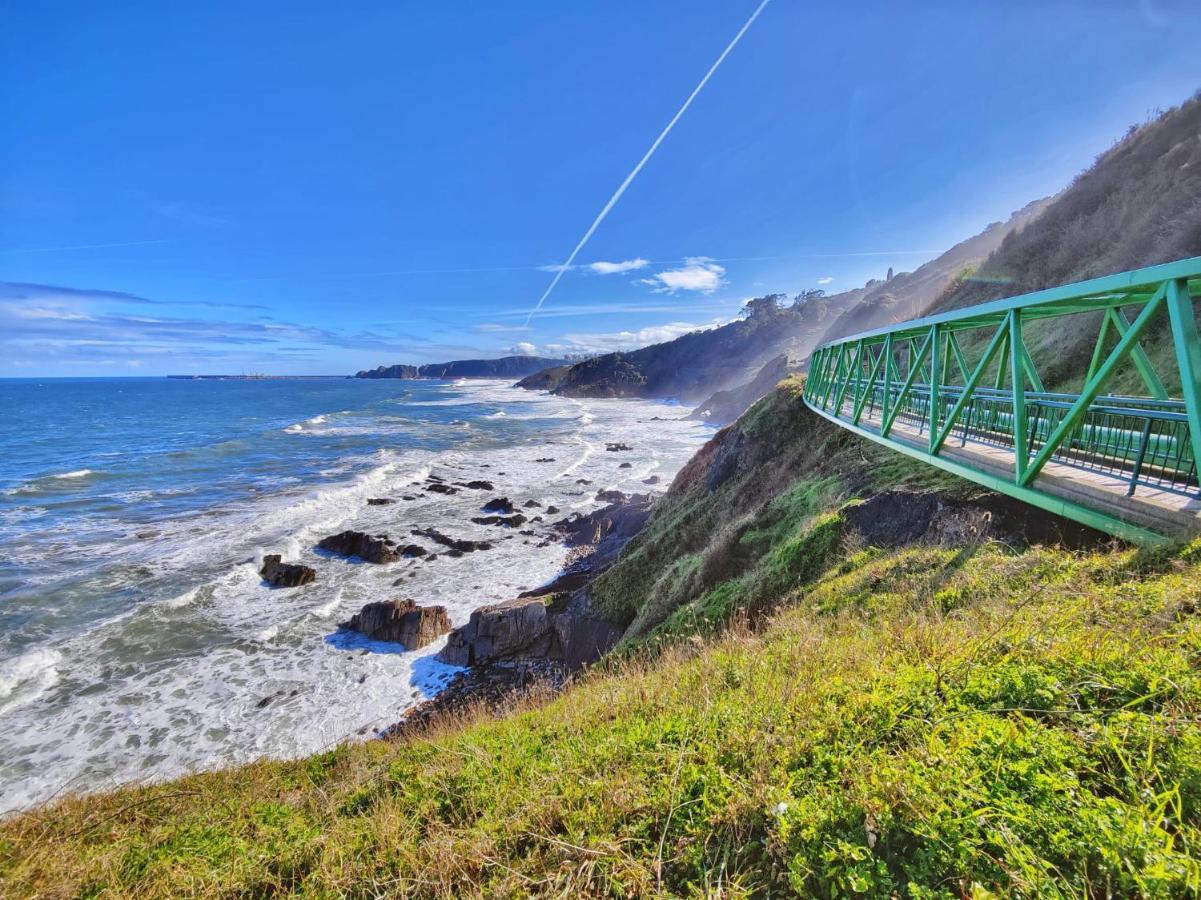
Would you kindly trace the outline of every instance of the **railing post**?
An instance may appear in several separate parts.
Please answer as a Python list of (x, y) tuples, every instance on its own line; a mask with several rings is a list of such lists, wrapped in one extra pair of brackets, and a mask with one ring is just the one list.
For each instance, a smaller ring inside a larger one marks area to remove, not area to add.
[(1173, 280), (1168, 284), (1166, 298), (1189, 427), (1191, 447), (1195, 466), (1201, 466), (1201, 344), (1187, 280), (1182, 278)]
[(1014, 443), (1015, 465), (1015, 480), (1020, 484), (1025, 471), (1028, 459), (1027, 432), (1027, 423), (1025, 403), (1025, 375), (1022, 363), (1022, 342), (1020, 309), (1014, 309), (1009, 312), (1009, 350), (1012, 387), (1012, 418), (1011, 427)]
[(932, 456), (935, 452), (939, 421), (939, 404), (940, 400), (939, 385), (942, 370), (940, 350), (940, 331), (939, 326), (936, 322), (931, 328), (930, 334), (931, 350), (931, 357), (929, 391), (929, 434), (928, 451)]
[(887, 419), (890, 406), (890, 396), (894, 363), (893, 356), (892, 335), (890, 331), (885, 337), (884, 350), (885, 357), (884, 366), (883, 391), (881, 409), (881, 427)]

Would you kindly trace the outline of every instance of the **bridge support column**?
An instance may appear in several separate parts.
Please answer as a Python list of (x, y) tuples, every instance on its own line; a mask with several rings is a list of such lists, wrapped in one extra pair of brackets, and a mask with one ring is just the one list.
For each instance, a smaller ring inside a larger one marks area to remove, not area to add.
[(1201, 478), (1201, 343), (1191, 297), (1186, 279), (1175, 279), (1168, 284), (1166, 298), (1188, 421), (1194, 462)]

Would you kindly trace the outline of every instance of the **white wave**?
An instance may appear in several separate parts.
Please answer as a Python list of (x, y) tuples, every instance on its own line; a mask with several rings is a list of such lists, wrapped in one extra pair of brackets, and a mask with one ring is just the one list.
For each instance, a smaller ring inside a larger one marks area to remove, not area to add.
[(292, 424), (283, 429), (286, 433), (301, 433), (313, 427), (323, 424), (327, 421), (327, 414), (322, 414), (307, 419), (302, 422)]
[(48, 649), (35, 649), (26, 652), (12, 660), (0, 665), (0, 715), (27, 704), (57, 684), (59, 680), (58, 664), (62, 661), (62, 653)]
[(52, 477), (56, 479), (74, 479), (83, 478), (93, 474), (93, 470), (85, 468), (84, 469), (76, 470), (54, 475)]

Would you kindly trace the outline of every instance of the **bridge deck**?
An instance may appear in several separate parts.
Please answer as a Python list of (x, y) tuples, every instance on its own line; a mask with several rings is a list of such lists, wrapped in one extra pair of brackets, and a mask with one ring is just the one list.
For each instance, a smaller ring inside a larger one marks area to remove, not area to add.
[[(1039, 474), (1036, 484), (1043, 492), (1077, 504), (1104, 511), (1115, 518), (1160, 533), (1184, 538), (1201, 531), (1201, 501), (1197, 497), (1140, 484), (1133, 496), (1127, 496), (1129, 481), (1125, 478), (1085, 469), (1051, 460)], [(940, 451), (939, 456), (1006, 479), (1013, 479), (1015, 459), (1013, 452), (1005, 447), (969, 441), (961, 446), (958, 439), (950, 439)], [(900, 420), (893, 423), (888, 439), (905, 444), (924, 453), (928, 446), (928, 433)], [(879, 409), (869, 415), (865, 409), (859, 424), (865, 430), (878, 435), (881, 423)], [(849, 421), (850, 413), (849, 404), (844, 406), (840, 420)]]

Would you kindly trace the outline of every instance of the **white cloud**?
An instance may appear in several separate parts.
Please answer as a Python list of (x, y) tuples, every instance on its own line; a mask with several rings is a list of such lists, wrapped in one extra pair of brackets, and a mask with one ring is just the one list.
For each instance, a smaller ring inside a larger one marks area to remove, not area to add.
[(488, 333), (521, 332), (530, 330), (527, 326), (517, 325), (509, 325), (488, 322), (490, 323), (480, 323), (472, 326), (474, 331)]
[(603, 275), (614, 274), (619, 274), (644, 268), (650, 264), (649, 260), (639, 257), (633, 259), (617, 262), (597, 261), (588, 265), (592, 272)]
[(556, 356), (571, 353), (605, 353), (635, 349), (672, 340), (690, 332), (710, 329), (726, 322), (722, 320), (709, 323), (674, 322), (631, 330), (612, 332), (592, 332), (570, 333), (563, 336), (562, 342), (547, 344), (545, 350)]
[(569, 271), (575, 267), (571, 265), (559, 264), (546, 264), (537, 267), (539, 271), (554, 273), (560, 273)]
[(520, 342), (507, 350), (511, 354), (522, 356), (537, 356), (537, 348), (533, 343), (527, 342)]
[(664, 271), (645, 279), (641, 279), (642, 283), (655, 287), (658, 292), (674, 293), (682, 290), (711, 293), (726, 284), (724, 276), (725, 268), (706, 257), (687, 257), (682, 267)]
[(817, 279), (817, 284), (824, 285), (832, 283), (834, 279), (832, 276), (826, 276), (821, 278)]

